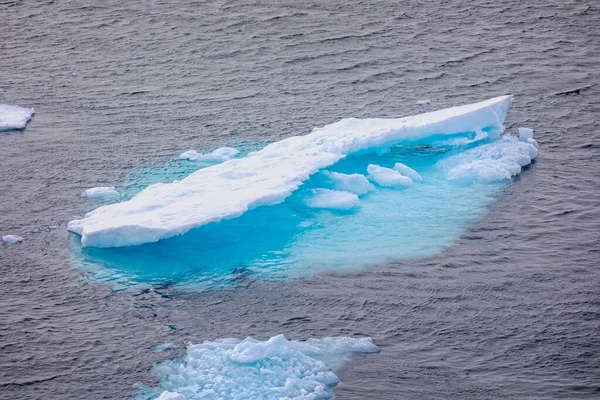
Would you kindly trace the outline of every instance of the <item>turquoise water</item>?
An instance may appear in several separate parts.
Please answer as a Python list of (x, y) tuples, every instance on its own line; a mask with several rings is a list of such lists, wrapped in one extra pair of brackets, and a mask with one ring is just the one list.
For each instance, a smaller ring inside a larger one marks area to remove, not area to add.
[[(440, 142), (433, 138), (428, 145), (398, 145), (385, 152), (368, 152), (345, 158), (327, 170), (336, 172), (365, 174), (369, 163), (392, 168), (396, 162), (401, 162), (413, 168), (422, 175), (423, 180), (409, 187), (397, 188), (380, 187), (360, 198), (360, 208), (343, 211), (307, 208), (303, 201), (312, 188), (332, 188), (324, 174), (317, 173), (283, 203), (251, 210), (240, 217), (201, 227), (182, 235), (154, 243), (120, 248), (81, 248), (74, 234), (71, 243), (74, 264), (90, 272), (90, 280), (110, 282), (123, 287), (173, 284), (200, 290), (229, 287), (246, 286), (256, 279), (270, 280), (303, 278), (323, 271), (336, 270), (354, 270), (370, 265), (429, 256), (445, 249), (457, 240), (470, 223), (485, 213), (488, 203), (494, 199), (494, 194), (506, 184), (469, 180), (449, 180), (436, 164), (439, 160), (487, 141), (482, 141), (464, 146), (452, 146), (449, 141)], [(124, 198), (128, 198), (150, 184), (181, 179), (200, 167), (196, 162), (174, 159), (161, 165), (143, 169), (130, 177), (120, 190)]]

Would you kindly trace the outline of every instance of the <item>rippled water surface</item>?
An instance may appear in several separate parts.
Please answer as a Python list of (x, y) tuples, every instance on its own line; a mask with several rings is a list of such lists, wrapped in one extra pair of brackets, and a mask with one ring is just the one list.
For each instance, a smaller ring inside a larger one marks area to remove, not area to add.
[[(135, 396), (134, 383), (152, 384), (151, 364), (183, 354), (185, 342), (251, 335), (263, 339), (283, 332), (290, 339), (331, 336), (372, 336), (382, 353), (356, 357), (338, 374), (343, 383), (336, 391), (339, 399), (506, 398), (597, 398), (600, 394), (600, 298), (598, 261), (600, 257), (600, 143), (597, 120), (600, 109), (600, 8), (592, 1), (478, 1), (373, 2), (117, 1), (5, 1), (0, 2), (0, 85), (3, 103), (34, 107), (37, 114), (24, 132), (0, 132), (0, 234), (20, 234), (26, 240), (18, 246), (0, 246), (0, 397), (24, 399), (125, 398)], [(182, 150), (265, 144), (349, 117), (397, 117), (481, 100), (508, 93), (516, 96), (505, 127), (531, 126), (542, 151), (535, 162), (499, 194), (487, 213), (474, 223), (455, 246), (431, 258), (382, 265), (356, 272), (325, 273), (291, 282), (260, 282), (242, 274), (229, 290), (205, 292), (183, 291), (176, 284), (123, 292), (108, 284), (90, 283), (84, 272), (72, 267), (66, 222), (94, 206), (78, 195), (87, 187), (120, 184), (143, 169), (162, 165)], [(168, 341), (179, 348), (157, 353), (150, 348)], [(418, 99), (432, 99), (429, 107), (414, 104)]]

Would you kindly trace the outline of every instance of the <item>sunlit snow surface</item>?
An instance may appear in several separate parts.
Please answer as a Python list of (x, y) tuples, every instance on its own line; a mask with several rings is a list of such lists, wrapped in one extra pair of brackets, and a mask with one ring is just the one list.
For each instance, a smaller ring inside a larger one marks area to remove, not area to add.
[(186, 355), (183, 359), (169, 361), (154, 367), (154, 373), (160, 380), (159, 387), (140, 390), (140, 399), (208, 399), (222, 399), (305, 400), (328, 399), (333, 396), (333, 388), (340, 382), (333, 370), (340, 367), (349, 355), (355, 353), (374, 353), (380, 351), (370, 338), (359, 338), (337, 337), (299, 341), (288, 341), (282, 334), (265, 341), (261, 341), (249, 338), (243, 340), (233, 339), (222, 339), (189, 346)]
[[(72, 223), (69, 229), (80, 232), (90, 224), (96, 235), (94, 240), (130, 241), (132, 237), (119, 218), (135, 213), (135, 204), (147, 196), (155, 201), (154, 206), (139, 210), (142, 222), (151, 216), (159, 220), (165, 215), (163, 194), (171, 187), (178, 196), (168, 198), (189, 204), (188, 210), (168, 208), (167, 221), (183, 216), (185, 221), (195, 218), (189, 210), (203, 209), (194, 202), (209, 202), (213, 212), (222, 202), (225, 209), (239, 203), (234, 184), (241, 177), (240, 195), (241, 199), (256, 198), (270, 206), (259, 206), (242, 213), (244, 207), (220, 222), (209, 223), (155, 243), (113, 248), (82, 247), (77, 236), (72, 236), (73, 259), (77, 266), (92, 272), (92, 278), (121, 285), (174, 284), (200, 289), (246, 285), (257, 279), (303, 278), (325, 270), (349, 269), (396, 260), (427, 256), (447, 248), (460, 236), (472, 221), (481, 216), (498, 191), (537, 156), (537, 144), (534, 139), (502, 135), (504, 119), (510, 103), (510, 96), (472, 105), (396, 120), (353, 120), (315, 130), (338, 133), (341, 125), (346, 130), (330, 143), (325, 136), (294, 138), (286, 145), (277, 142), (263, 149), (269, 169), (255, 163), (260, 152), (249, 155), (255, 168), (235, 168), (246, 156), (201, 169), (186, 178), (199, 165), (192, 160), (175, 160), (151, 172), (146, 171), (118, 191), (126, 198), (134, 196), (132, 201), (101, 208)], [(221, 168), (215, 184), (220, 184), (224, 174), (234, 175), (222, 191), (199, 179), (214, 176), (216, 166)], [(135, 196), (143, 187), (156, 182), (176, 182), (183, 178), (198, 184), (196, 193), (189, 193), (196, 186), (190, 183), (184, 192), (178, 184), (153, 186)], [(283, 173), (301, 169), (308, 177), (299, 183)], [(343, 148), (354, 150), (344, 157), (338, 155), (340, 142), (351, 143)], [(313, 163), (323, 158), (320, 152), (327, 152), (325, 167)], [(248, 182), (258, 181), (257, 173), (269, 182), (253, 185)], [(293, 151), (290, 144), (304, 144), (303, 151)], [(172, 224), (160, 232), (170, 236)], [(428, 125), (432, 113), (436, 122)], [(275, 174), (275, 180), (269, 183), (270, 174)]]

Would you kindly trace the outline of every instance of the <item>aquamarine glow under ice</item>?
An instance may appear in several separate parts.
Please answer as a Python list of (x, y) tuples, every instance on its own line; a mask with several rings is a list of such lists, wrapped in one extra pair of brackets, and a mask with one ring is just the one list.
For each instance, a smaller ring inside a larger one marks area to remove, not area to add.
[[(128, 284), (144, 283), (157, 284), (171, 283), (190, 284), (201, 287), (243, 283), (257, 278), (270, 279), (303, 277), (325, 270), (357, 267), (395, 260), (431, 255), (451, 245), (474, 219), (480, 216), (497, 191), (537, 155), (537, 142), (527, 135), (520, 139), (503, 133), (503, 123), (512, 100), (509, 95), (478, 103), (399, 119), (349, 119), (314, 130), (311, 134), (285, 139), (245, 156), (237, 156), (233, 150), (213, 153), (224, 156), (222, 163), (207, 165), (188, 176), (175, 176), (165, 170), (163, 182), (149, 186), (127, 201), (103, 206), (70, 223), (68, 229), (79, 234), (84, 247), (73, 245), (78, 265), (94, 272), (96, 278)], [(188, 151), (191, 160), (178, 160), (181, 164), (206, 159)]]

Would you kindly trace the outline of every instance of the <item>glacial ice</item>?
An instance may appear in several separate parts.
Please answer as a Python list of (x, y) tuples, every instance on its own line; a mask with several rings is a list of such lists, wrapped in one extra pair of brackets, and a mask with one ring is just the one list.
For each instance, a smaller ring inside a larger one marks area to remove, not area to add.
[(25, 108), (17, 106), (12, 105), (0, 104), (0, 131), (11, 130), (16, 130), (23, 129), (32, 117), (35, 111), (33, 108)]
[(90, 188), (86, 190), (81, 195), (92, 200), (98, 200), (105, 199), (118, 198), (119, 194), (115, 187), (98, 187)]
[(218, 149), (217, 149), (210, 153), (204, 154), (198, 152), (194, 150), (189, 150), (180, 154), (179, 157), (180, 159), (184, 159), (192, 161), (197, 161), (209, 164), (214, 164), (223, 162), (231, 159), (235, 157), (239, 154), (239, 150), (229, 147), (223, 147)]
[(351, 353), (377, 353), (379, 349), (370, 338), (358, 338), (338, 337), (319, 339), (311, 339), (305, 342), (289, 341), (282, 335), (277, 335), (264, 342), (249, 337), (243, 340), (233, 339), (221, 339), (188, 346), (186, 357), (182, 359), (173, 360), (154, 366), (154, 372), (160, 380), (159, 386), (146, 391), (145, 396), (154, 394), (156, 400), (230, 399), (297, 400), (327, 399), (333, 396), (333, 390), (339, 381), (333, 370), (341, 365)]
[(413, 181), (422, 181), (423, 179), (421, 175), (416, 171), (413, 169), (402, 163), (396, 163), (393, 168), (395, 170), (408, 177)]
[(375, 190), (375, 188), (364, 175), (355, 173), (353, 174), (346, 174), (328, 171), (323, 171), (323, 175), (332, 183), (334, 189), (337, 190), (349, 192), (361, 196)]
[(380, 186), (385, 187), (396, 187), (409, 186), (413, 185), (413, 180), (408, 177), (403, 175), (395, 169), (383, 167), (375, 164), (370, 164), (367, 169), (369, 179), (374, 182)]
[(522, 141), (526, 141), (530, 139), (533, 139), (533, 129), (520, 127), (519, 129), (518, 127), (519, 139)]
[(4, 235), (3, 237), (2, 235), (2, 240), (5, 244), (10, 245), (17, 244), (23, 241), (24, 240), (22, 237), (15, 235)]
[(442, 160), (438, 162), (438, 166), (444, 170), (448, 179), (465, 179), (491, 181), (509, 179), (513, 176), (521, 172), (522, 167), (529, 165), (538, 153), (538, 147), (532, 143), (520, 141), (516, 136), (504, 135), (499, 140), (470, 149), (466, 151)]
[(305, 205), (310, 208), (337, 210), (350, 210), (359, 207), (360, 202), (357, 194), (345, 191), (319, 188), (309, 190), (310, 194), (305, 197), (304, 202)]
[(88, 247), (115, 247), (142, 244), (185, 233), (191, 229), (226, 219), (238, 217), (247, 211), (261, 206), (281, 203), (296, 190), (314, 173), (339, 161), (344, 157), (382, 150), (396, 144), (427, 145), (471, 133), (479, 140), (499, 135), (503, 130), (502, 125), (512, 100), (512, 96), (502, 96), (478, 103), (397, 119), (346, 119), (314, 130), (308, 135), (291, 137), (271, 144), (260, 150), (245, 157), (232, 159), (197, 171), (176, 183), (151, 185), (128, 201), (100, 207), (78, 220), (71, 221), (67, 229), (80, 235), (82, 245)]

